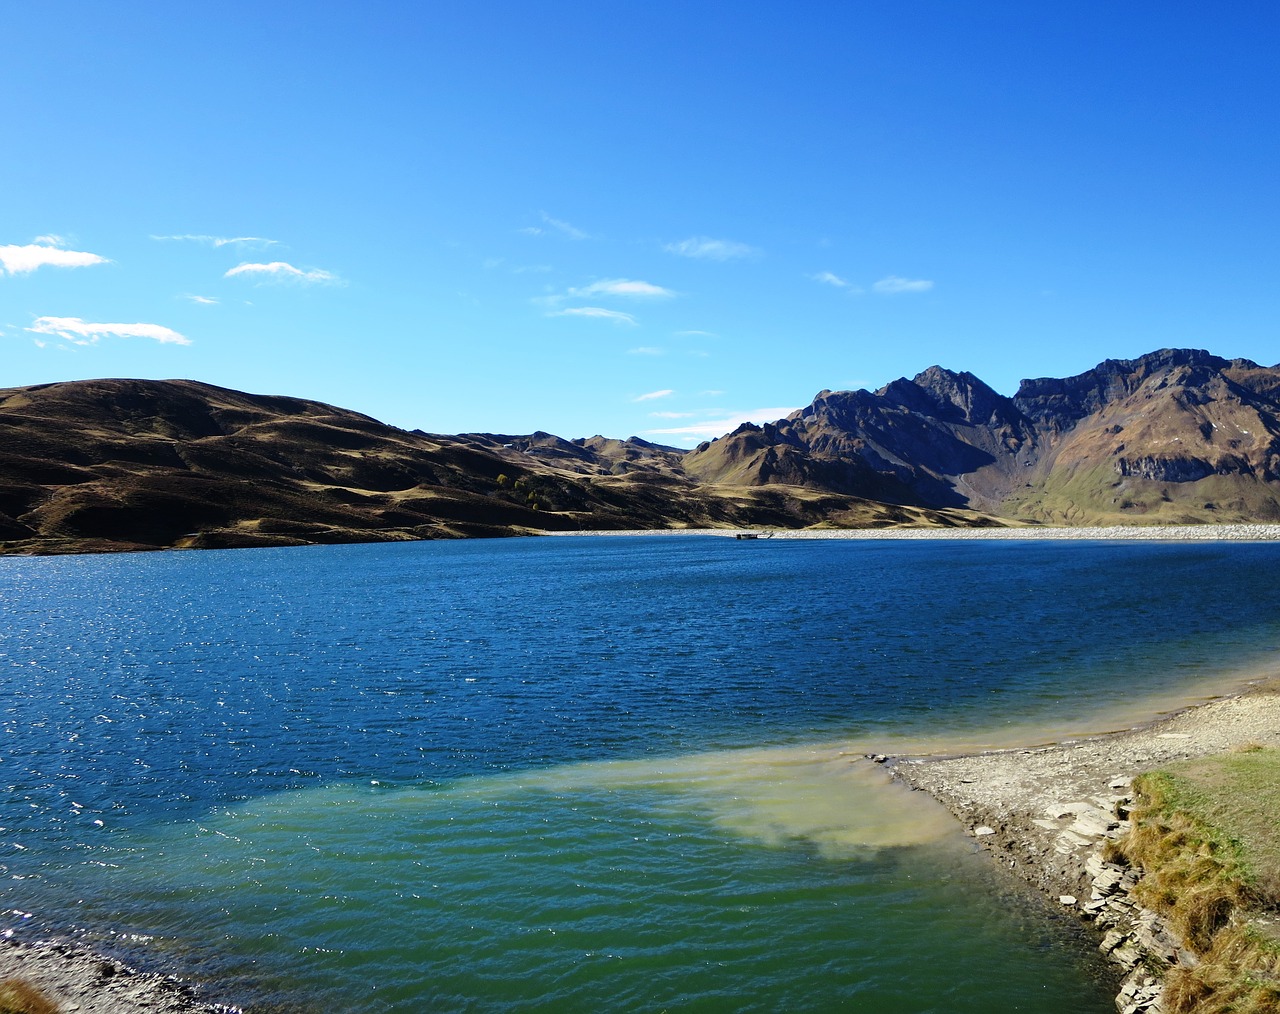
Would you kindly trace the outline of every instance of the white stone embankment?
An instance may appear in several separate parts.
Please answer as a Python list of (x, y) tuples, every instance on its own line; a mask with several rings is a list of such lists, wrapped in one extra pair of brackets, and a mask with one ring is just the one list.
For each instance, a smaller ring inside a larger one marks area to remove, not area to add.
[(691, 529), (558, 531), (543, 533), (559, 537), (603, 536), (715, 536), (735, 538), (741, 535), (763, 539), (848, 540), (1033, 540), (1192, 541), (1280, 541), (1280, 524), (1209, 525), (1156, 526), (1055, 527), (1047, 526), (958, 528), (911, 528), (907, 527), (840, 529)]

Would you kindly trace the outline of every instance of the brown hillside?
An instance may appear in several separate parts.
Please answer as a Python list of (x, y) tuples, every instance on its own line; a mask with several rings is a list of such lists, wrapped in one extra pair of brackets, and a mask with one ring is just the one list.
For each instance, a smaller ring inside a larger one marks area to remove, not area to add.
[(358, 413), (303, 399), (251, 395), (189, 381), (98, 380), (0, 390), (0, 551), (29, 553), (168, 548), (210, 548), (527, 534), (546, 530), (750, 526), (800, 527), (815, 524), (972, 523), (963, 512), (908, 511), (847, 496), (778, 486), (765, 490), (703, 485), (683, 475), (680, 452), (636, 439), (565, 441), (551, 435), (450, 437), (394, 429)]

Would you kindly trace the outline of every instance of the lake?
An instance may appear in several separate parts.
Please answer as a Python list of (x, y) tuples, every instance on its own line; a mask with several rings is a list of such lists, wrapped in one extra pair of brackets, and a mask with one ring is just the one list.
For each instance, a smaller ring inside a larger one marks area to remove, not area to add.
[(1280, 628), (1280, 543), (1189, 543), (800, 541), (654, 537), (538, 539), (120, 555), (0, 559), (0, 667), (6, 800), (0, 818), (5, 924), (21, 933), (69, 930), (135, 961), (208, 979), (214, 997), (265, 1011), (657, 1011), (1096, 1012), (1113, 1011), (1111, 989), (1087, 933), (989, 864), (936, 803), (895, 785), (862, 754), (1030, 742), (1133, 723), (1270, 669)]

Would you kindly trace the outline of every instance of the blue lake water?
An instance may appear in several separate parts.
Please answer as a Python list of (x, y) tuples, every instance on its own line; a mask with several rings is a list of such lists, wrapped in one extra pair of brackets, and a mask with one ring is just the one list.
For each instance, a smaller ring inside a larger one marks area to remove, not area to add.
[(264, 1011), (785, 1010), (1105, 1012), (1113, 1006), (1087, 937), (995, 871), (930, 800), (892, 785), (861, 753), (1033, 739), (1127, 722), (1272, 666), (1280, 627), (1280, 544), (801, 541), (644, 537), (542, 539), (0, 560), (0, 768), (8, 791), (0, 818), (0, 888), (8, 926), (65, 929), (212, 982), (213, 995)]

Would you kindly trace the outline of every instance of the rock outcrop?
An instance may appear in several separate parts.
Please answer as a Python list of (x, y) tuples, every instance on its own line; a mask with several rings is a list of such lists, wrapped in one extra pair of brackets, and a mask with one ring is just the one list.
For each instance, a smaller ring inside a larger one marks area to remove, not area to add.
[(971, 374), (931, 367), (910, 380), (898, 379), (877, 391), (819, 392), (812, 404), (773, 424), (745, 427), (698, 448), (683, 460), (686, 471), (705, 480), (757, 484), (782, 482), (919, 506), (965, 507), (1024, 521), (1074, 524), (1280, 521), (1280, 371), (1242, 359), (1227, 360), (1203, 351), (1166, 349), (1132, 360), (1109, 360), (1073, 378), (1025, 380), (1013, 398), (1000, 395)]

